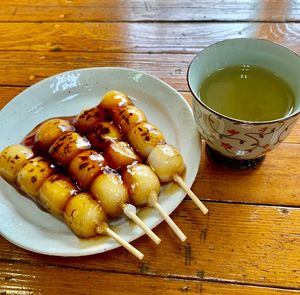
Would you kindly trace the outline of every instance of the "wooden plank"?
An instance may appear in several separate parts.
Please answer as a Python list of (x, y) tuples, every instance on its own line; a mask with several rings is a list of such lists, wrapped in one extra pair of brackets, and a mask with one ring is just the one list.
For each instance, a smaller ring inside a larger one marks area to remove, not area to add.
[(0, 110), (12, 99), (18, 94), (22, 91), (25, 90), (25, 87), (13, 87), (0, 86)]
[(162, 243), (157, 246), (146, 237), (142, 237), (132, 244), (146, 254), (144, 260), (140, 262), (125, 250), (121, 248), (102, 254), (85, 257), (70, 258), (54, 257), (35, 254), (21, 249), (0, 238), (0, 260), (13, 266), (14, 262), (31, 265), (29, 266), (54, 267), (61, 266), (79, 269), (87, 273), (92, 270), (134, 274), (142, 274), (163, 277), (168, 277), (171, 273), (174, 278), (227, 281), (243, 284), (257, 284), (265, 286), (292, 288), (300, 288), (300, 270), (299, 266), (300, 244), (300, 209), (298, 208), (229, 204), (214, 202), (206, 204), (211, 211), (206, 217), (199, 211), (191, 201), (185, 200), (171, 216), (188, 237), (187, 243), (182, 244), (164, 222), (154, 230), (162, 239)]
[(1, 294), (21, 294), (25, 295), (34, 294), (101, 294), (114, 295), (125, 294), (140, 295), (142, 293), (146, 295), (161, 294), (167, 295), (182, 294), (225, 295), (237, 294), (250, 295), (284, 295), (300, 293), (298, 290), (287, 290), (275, 288), (269, 288), (254, 286), (209, 282), (198, 280), (189, 280), (174, 278), (164, 278), (152, 276), (131, 275), (93, 270), (84, 272), (77, 269), (57, 267), (44, 267), (27, 265), (23, 265), (19, 263), (0, 263), (0, 271), (1, 275), (0, 280), (1, 285), (0, 290)]
[[(202, 199), (211, 200), (219, 200), (233, 202), (258, 203), (267, 204), (285, 205), (300, 206), (300, 200), (299, 198), (300, 192), (299, 180), (300, 176), (299, 164), (300, 160), (300, 148), (299, 144), (282, 143), (272, 151), (267, 154), (262, 164), (253, 169), (238, 171), (224, 167), (216, 163), (207, 157), (205, 149), (203, 144), (202, 159), (201, 164), (193, 188), (194, 192)], [(299, 122), (294, 132), (299, 134)]]
[(0, 6), (0, 21), (104, 21), (202, 21), (298, 21), (300, 18), (300, 1), (278, 0), (251, 1), (221, 0), (215, 0), (213, 4), (207, 0), (194, 0), (180, 1), (176, 0), (160, 1), (147, 1), (137, 0), (133, 1), (105, 0), (100, 1), (94, 0), (85, 1), (79, 0), (67, 0), (61, 1), (46, 0), (48, 1), (38, 0), (33, 2), (29, 0), (2, 0)]
[[(187, 90), (186, 75), (186, 70), (190, 61), (194, 55), (176, 54), (140, 54), (118, 53), (93, 53), (89, 52), (85, 53), (71, 52), (46, 52), (42, 51), (34, 52), (20, 52), (16, 51), (6, 52), (2, 51), (0, 57), (0, 85), (7, 86), (29, 86), (43, 79), (55, 74), (68, 70), (91, 67), (107, 67), (111, 66), (118, 67), (125, 67), (143, 71), (154, 75), (162, 79), (174, 87), (179, 90)], [(159, 61), (160, 67), (157, 66)]]
[(41, 50), (52, 51), (112, 52), (177, 52), (194, 53), (211, 44), (228, 38), (251, 37), (256, 37), (269, 39), (289, 47), (297, 51), (300, 51), (298, 39), (300, 35), (300, 23), (201, 23), (195, 23), (191, 25), (187, 23), (111, 23), (85, 22), (81, 23), (73, 22), (47, 23), (43, 22), (39, 23), (30, 23), (26, 22), (18, 23), (2, 22), (0, 25), (0, 50), (5, 51), (19, 50), (26, 51), (37, 51)]

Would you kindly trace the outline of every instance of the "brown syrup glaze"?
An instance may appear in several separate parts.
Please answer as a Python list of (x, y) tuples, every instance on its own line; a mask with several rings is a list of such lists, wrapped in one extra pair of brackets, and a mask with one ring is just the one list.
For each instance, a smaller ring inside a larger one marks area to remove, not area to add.
[[(108, 164), (105, 168), (101, 167), (101, 171), (96, 174), (99, 175), (102, 173), (113, 173), (122, 175), (123, 171), (128, 168), (123, 166), (120, 167), (116, 166), (109, 153), (105, 152), (105, 151), (109, 150), (110, 145), (113, 145), (114, 141), (120, 141), (126, 139), (128, 135), (124, 134), (120, 125), (114, 120), (117, 112), (119, 114), (121, 122), (125, 120), (122, 116), (128, 104), (124, 103), (123, 99), (121, 99), (117, 106), (110, 111), (102, 107), (101, 104), (87, 110), (81, 112), (79, 115), (50, 118), (42, 122), (26, 135), (21, 143), (33, 150), (35, 156), (42, 156), (52, 161), (53, 160), (49, 153), (42, 150), (36, 143), (35, 136), (38, 129), (43, 123), (51, 119), (60, 119), (68, 121), (74, 127), (75, 131), (82, 135), (87, 136), (91, 144), (91, 148), (97, 152), (102, 156), (104, 155)], [(61, 166), (56, 163), (56, 168), (58, 172), (70, 176), (69, 169)], [(141, 115), (137, 115), (137, 123), (145, 121), (146, 118), (141, 111)], [(133, 108), (133, 113), (139, 113), (134, 109), (135, 107), (130, 100), (129, 109), (130, 114)], [(140, 163), (147, 164), (146, 161), (138, 156), (138, 160), (130, 164)], [(86, 190), (86, 186), (83, 187), (77, 182), (75, 177), (72, 178), (77, 187)], [(138, 155), (134, 149), (130, 148)], [(82, 165), (82, 169), (87, 168)], [(98, 119), (95, 118), (99, 115)]]
[[(60, 119), (68, 121), (74, 127), (74, 131), (80, 134), (85, 135), (90, 129), (95, 131), (94, 124), (89, 130), (85, 130), (84, 131), (82, 127), (80, 133), (77, 127), (77, 121), (80, 116), (69, 116), (55, 117), (47, 119), (42, 122), (32, 129), (24, 138), (20, 143), (32, 149), (34, 157), (41, 156), (54, 163), (54, 161), (48, 151), (44, 151), (37, 143), (36, 138), (36, 134), (39, 127), (45, 122), (49, 120), (56, 119)], [(79, 193), (89, 188), (84, 186), (76, 181), (76, 177), (72, 177), (72, 175), (69, 170), (69, 165), (65, 167), (56, 163), (54, 164), (56, 171), (56, 173), (70, 176), (72, 179), (74, 184), (77, 188)], [(102, 164), (98, 163), (100, 168), (100, 170), (93, 176), (94, 178), (102, 173), (108, 173), (119, 174), (116, 170), (109, 167), (107, 163)], [(105, 140), (100, 138), (99, 140), (103, 144), (102, 148), (103, 147), (110, 143), (110, 139)], [(100, 154), (98, 155), (103, 158), (103, 153), (100, 149), (96, 149), (98, 150), (93, 152)], [(98, 106), (96, 113), (101, 113), (101, 119), (104, 118), (103, 114), (103, 110), (101, 111)], [(87, 167), (83, 164), (79, 167), (83, 170)], [(106, 114), (105, 118), (110, 118), (110, 114)], [(112, 121), (106, 121), (106, 123), (111, 125)], [(17, 187), (15, 184), (15, 188), (20, 192), (21, 192)], [(101, 122), (94, 121), (98, 124)], [(97, 161), (95, 161), (95, 165), (97, 165)], [(112, 125), (115, 129), (117, 127)], [(41, 207), (38, 203), (36, 204)], [(119, 137), (122, 135), (120, 133)], [(119, 132), (119, 129), (116, 130)], [(93, 114), (95, 113), (93, 110)], [(21, 194), (24, 195), (24, 193)]]
[[(122, 116), (125, 110), (129, 114), (134, 113), (136, 118), (132, 120), (137, 122), (137, 124), (146, 120), (146, 118), (142, 112), (136, 111), (134, 105), (129, 98), (129, 104), (121, 97), (120, 101), (116, 100), (116, 107), (109, 111), (105, 107), (100, 104), (87, 110), (82, 111), (79, 115), (50, 118), (40, 123), (31, 131), (25, 136), (21, 143), (22, 144), (32, 149), (34, 153), (34, 156), (42, 156), (53, 162), (52, 158), (47, 151), (40, 149), (36, 142), (36, 133), (39, 127), (45, 122), (51, 119), (60, 119), (68, 121), (74, 128), (74, 131), (82, 135), (87, 136), (91, 144), (91, 149), (95, 149), (102, 157), (104, 155), (108, 165), (102, 166), (101, 171), (97, 172), (97, 176), (103, 173), (111, 173), (123, 175), (121, 174), (128, 168), (124, 166), (118, 167), (111, 158), (110, 154), (106, 152), (115, 141), (120, 141), (126, 139), (128, 135), (124, 134), (121, 127), (118, 123), (118, 120), (112, 120), (119, 116), (120, 121), (127, 119)], [(55, 165), (58, 172), (70, 176), (70, 172), (68, 168), (62, 166), (56, 163)], [(72, 177), (75, 185), (82, 191), (87, 189), (86, 185), (83, 187), (76, 181), (76, 177)], [(145, 160), (138, 156), (137, 161), (133, 161), (130, 165), (137, 163), (147, 164)], [(83, 171), (86, 168), (83, 163), (81, 167)], [(138, 155), (132, 147), (130, 148)], [(96, 117), (99, 115), (98, 120)], [(128, 110), (124, 108), (130, 108)], [(146, 132), (145, 135), (147, 137)]]
[[(40, 123), (31, 130), (23, 139), (20, 143), (21, 144), (28, 147), (33, 151), (34, 155), (33, 157), (41, 156), (50, 161), (55, 169), (54, 175), (55, 174), (59, 174), (68, 175), (65, 168), (61, 166), (54, 162), (47, 151), (45, 151), (38, 146), (36, 142), (36, 133), (39, 127), (45, 122), (51, 119), (60, 119), (68, 121), (73, 126), (76, 119), (76, 116), (64, 116), (62, 117), (55, 117), (47, 119)], [(21, 190), (16, 186), (18, 185), (14, 185), (18, 192), (27, 197)], [(77, 190), (80, 191), (80, 187), (74, 182), (75, 186), (79, 189)], [(39, 206), (37, 207), (42, 208), (40, 204), (37, 203), (39, 202), (34, 202)], [(29, 199), (33, 199), (29, 197), (28, 197)]]
[(106, 112), (99, 106), (96, 106), (96, 107), (85, 110), (82, 111), (76, 118), (76, 122), (74, 122), (74, 125), (76, 129), (79, 133), (83, 133), (86, 134), (88, 130), (99, 122), (108, 121), (109, 119)]
[(40, 123), (29, 132), (23, 139), (20, 143), (30, 148), (36, 153), (40, 155), (42, 152), (36, 146), (36, 133), (38, 129), (43, 123), (52, 119), (60, 119), (68, 121), (71, 125), (74, 125), (75, 121), (77, 116), (63, 116), (61, 117), (57, 117), (49, 118), (45, 120)]
[[(68, 122), (75, 128), (72, 131), (78, 132), (80, 135), (89, 137), (92, 133), (101, 145), (97, 147), (92, 141), (92, 148), (96, 148), (95, 153), (102, 157), (106, 148), (115, 141), (119, 141), (128, 137), (129, 130), (124, 132), (128, 134), (123, 134), (123, 128), (129, 127), (132, 122), (139, 123), (147, 120), (143, 113), (139, 114), (134, 114), (131, 110), (128, 112), (131, 118), (124, 118), (123, 111), (119, 111), (120, 122), (117, 120), (113, 120), (113, 111), (109, 112), (104, 108), (100, 105), (83, 112), (76, 116), (67, 116), (50, 118), (40, 123), (27, 134), (21, 142), (25, 146), (31, 148), (35, 156), (33, 157), (40, 156), (53, 163), (53, 160), (49, 152), (39, 146), (36, 135), (39, 128), (43, 123), (51, 119), (60, 119)], [(89, 192), (91, 182), (99, 175), (103, 173), (108, 174), (115, 174), (120, 178), (124, 171), (129, 171), (130, 167), (138, 163), (146, 163), (145, 159), (141, 159), (136, 153), (137, 157), (136, 160), (130, 163), (129, 165), (120, 167), (111, 167), (109, 166), (111, 159), (105, 157), (103, 163), (98, 162), (85, 164), (83, 163), (78, 166), (79, 170), (90, 170), (95, 169), (94, 165), (98, 165), (101, 166), (100, 171), (96, 169), (92, 177), (94, 177), (88, 186), (83, 187), (82, 184), (76, 181), (76, 177), (70, 173), (70, 165), (64, 167), (56, 163), (54, 164), (55, 170), (52, 177), (56, 174), (72, 178), (72, 182), (76, 188), (72, 196), (84, 191)], [(14, 187), (20, 194), (33, 201), (37, 206), (37, 207), (45, 212), (50, 213), (38, 202), (38, 198), (33, 198), (26, 196), (18, 187), (16, 183)], [(105, 127), (105, 123), (114, 127), (116, 131), (112, 133), (117, 137), (113, 139), (109, 138), (111, 131), (103, 128), (99, 131), (99, 124)], [(86, 241), (84, 246), (89, 246), (94, 243), (95, 239), (81, 239)], [(120, 110), (127, 104), (121, 100), (118, 106)], [(168, 193), (173, 192), (175, 186), (173, 186), (167, 190)], [(129, 105), (133, 106), (132, 102), (130, 101)], [(121, 126), (121, 122), (126, 126)], [(58, 136), (50, 145), (54, 143)], [(134, 148), (130, 147), (134, 153)], [(99, 120), (96, 118), (99, 114)], [(127, 187), (129, 192), (129, 187), (124, 183)], [(87, 120), (86, 124), (83, 120)], [(68, 132), (69, 130), (61, 130)], [(78, 123), (80, 119), (82, 122)]]

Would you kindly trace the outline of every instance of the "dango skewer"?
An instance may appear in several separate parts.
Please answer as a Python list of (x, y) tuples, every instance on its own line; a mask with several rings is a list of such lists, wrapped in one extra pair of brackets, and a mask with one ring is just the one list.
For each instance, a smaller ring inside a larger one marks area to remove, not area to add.
[[(132, 150), (128, 143), (117, 140), (121, 138), (116, 138), (113, 125), (108, 127), (104, 137), (102, 132), (95, 125), (91, 129), (84, 130), (84, 133), (90, 134), (91, 132), (97, 134), (97, 138), (103, 145), (101, 149), (94, 140), (91, 140), (92, 146), (104, 151), (104, 155), (110, 166), (116, 169), (122, 170), (127, 172), (123, 173), (122, 177), (127, 179), (127, 186), (129, 187), (131, 200), (134, 205), (138, 206), (143, 205), (147, 205), (156, 209), (176, 234), (182, 241), (187, 240), (184, 234), (175, 223), (163, 209), (158, 202), (158, 195), (160, 191), (160, 184), (159, 180), (152, 170), (146, 165), (135, 165), (141, 162), (141, 158)], [(137, 126), (137, 132), (143, 133), (147, 133), (150, 125), (151, 133), (151, 138), (145, 138), (154, 145), (165, 143), (165, 139), (159, 129), (155, 128), (147, 122), (146, 116), (142, 111), (135, 107), (126, 95), (116, 91), (109, 91), (104, 97), (99, 106), (108, 111), (112, 109), (112, 116), (125, 135), (130, 134), (132, 127), (144, 121), (144, 128)], [(85, 118), (82, 117), (78, 119), (80, 125), (88, 126), (84, 121)], [(135, 145), (135, 149), (140, 150), (146, 147), (142, 143), (141, 147)], [(135, 191), (138, 191), (139, 199), (143, 198), (144, 201), (137, 200)], [(134, 169), (136, 171), (135, 176), (129, 177)], [(146, 149), (147, 155), (142, 153), (142, 156), (147, 156), (151, 150)], [(105, 121), (99, 124), (107, 124)], [(92, 190), (96, 187), (92, 184)], [(152, 190), (148, 187), (152, 185)], [(104, 194), (99, 194), (100, 198)], [(129, 166), (134, 163), (134, 166)], [(120, 107), (124, 108), (118, 109)]]
[(46, 180), (40, 189), (40, 194), (39, 198), (42, 206), (55, 216), (63, 219), (76, 235), (82, 238), (90, 238), (96, 236), (97, 234), (102, 235), (107, 235), (109, 236), (118, 242), (131, 253), (140, 259), (142, 259), (144, 255), (117, 234), (110, 229), (107, 222), (108, 217), (100, 203), (93, 199), (91, 195), (85, 192), (79, 193), (74, 185), (68, 177), (56, 173)]
[[(140, 164), (141, 159), (133, 150), (127, 142), (117, 141), (114, 137), (110, 138), (107, 134), (115, 134), (113, 125), (111, 130), (107, 130), (104, 140), (108, 142), (103, 141), (104, 145), (104, 156), (110, 167), (123, 171), (122, 177), (128, 188), (131, 202), (136, 206), (142, 206), (147, 205), (156, 209), (183, 242), (187, 238), (175, 223), (162, 208), (158, 202), (158, 195), (160, 191), (160, 183), (158, 178), (149, 166)], [(97, 177), (91, 185), (91, 193), (98, 198), (103, 206), (106, 212), (113, 217), (117, 216), (121, 213), (121, 209), (130, 218), (142, 227), (147, 234), (157, 243), (161, 241), (152, 236), (153, 231), (147, 232), (148, 227), (144, 228), (144, 223), (137, 216), (131, 205), (128, 205), (128, 195), (125, 194), (126, 190), (119, 175), (106, 173)], [(112, 191), (114, 192), (114, 198), (109, 198)], [(92, 127), (96, 133), (96, 127)]]
[(65, 132), (53, 142), (49, 150), (49, 155), (59, 164), (63, 166), (67, 166), (70, 174), (82, 189), (90, 188), (92, 195), (99, 200), (108, 216), (113, 218), (119, 216), (122, 212), (128, 217), (139, 225), (152, 240), (157, 244), (161, 242), (160, 238), (136, 215), (136, 209), (129, 205), (130, 201), (127, 189), (119, 175), (111, 169), (109, 169), (105, 159), (98, 153), (90, 149), (90, 143), (86, 138), (75, 132)]
[[(4, 149), (0, 155), (0, 174), (8, 181), (16, 182), (19, 188), (35, 201), (40, 203), (48, 212), (64, 221), (78, 237), (89, 238), (98, 235), (107, 235), (114, 239), (139, 259), (143, 259), (143, 254), (110, 229), (107, 223), (107, 216), (100, 203), (92, 199), (91, 195), (87, 193), (77, 193), (77, 189), (68, 177), (59, 174), (55, 174), (55, 169), (51, 162), (41, 157), (35, 157), (30, 149), (22, 145), (13, 145)], [(11, 162), (11, 159), (19, 160)]]
[[(160, 181), (151, 168), (147, 165), (141, 164), (141, 159), (132, 149), (127, 142), (111, 140), (108, 144), (107, 142), (104, 151), (104, 156), (110, 167), (123, 171), (122, 176), (123, 181), (128, 186), (131, 203), (136, 206), (143, 206), (147, 205), (156, 209), (172, 229), (183, 242), (187, 238), (175, 223), (162, 208), (158, 202), (158, 195), (160, 191)], [(143, 228), (143, 222), (141, 225), (139, 219), (130, 205), (125, 205), (128, 201), (128, 197), (124, 196), (125, 188), (122, 188), (123, 185), (120, 177), (114, 173), (110, 174), (106, 173), (97, 177), (91, 186), (92, 194), (96, 196), (100, 200), (106, 211), (110, 213), (113, 216), (118, 216), (119, 212), (115, 212), (116, 208), (122, 209), (125, 214)], [(112, 191), (114, 191), (114, 198), (108, 198)], [(155, 241), (150, 235), (152, 232), (147, 234)], [(119, 198), (115, 199), (116, 196), (120, 196)], [(146, 233), (147, 228), (143, 229)], [(114, 202), (113, 206), (109, 205)], [(113, 185), (114, 189), (110, 189)], [(109, 199), (109, 204), (106, 203)]]
[(187, 186), (180, 175), (185, 171), (185, 167), (183, 159), (179, 151), (174, 147), (165, 143), (164, 137), (161, 131), (153, 124), (147, 122), (143, 122), (134, 126), (130, 133), (128, 138), (129, 142), (138, 153), (143, 157), (147, 159), (147, 162), (158, 176), (162, 182), (175, 181), (189, 196), (203, 213), (207, 215), (208, 210), (193, 192)]
[[(75, 123), (80, 129), (86, 135), (90, 141), (92, 146), (98, 150), (104, 150), (104, 159), (107, 159), (109, 167), (116, 169), (123, 169), (135, 162), (139, 163), (141, 160), (130, 147), (128, 143), (121, 141), (121, 135), (118, 129), (112, 123), (105, 121), (103, 116), (99, 111), (100, 107), (96, 107), (82, 112), (77, 116)], [(141, 227), (148, 236), (157, 244), (161, 242), (160, 238), (137, 216), (135, 207), (129, 204), (129, 197), (126, 188), (122, 182), (121, 178), (112, 170), (106, 169), (105, 173), (96, 177), (92, 183), (86, 184), (88, 186), (91, 184), (91, 190), (94, 196), (100, 200), (109, 216), (116, 217), (123, 213)], [(92, 169), (91, 165), (80, 161), (82, 153), (80, 154), (71, 161), (69, 170), (78, 183), (82, 183), (82, 180), (87, 178), (83, 171)], [(121, 95), (116, 97), (114, 103), (120, 105), (125, 104), (126, 98)], [(100, 113), (100, 117), (94, 115)], [(84, 169), (78, 169), (84, 166)], [(113, 192), (114, 197), (111, 197)]]
[[(166, 145), (165, 139), (163, 134), (158, 127), (146, 121), (146, 118), (141, 110), (140, 113), (137, 107), (135, 108), (134, 115), (131, 115), (130, 109), (133, 105), (131, 100), (127, 98), (126, 101), (126, 95), (116, 91), (111, 91), (105, 94), (99, 106), (102, 106), (112, 113), (113, 120), (124, 132), (128, 139), (128, 141), (141, 157), (146, 158), (148, 163), (158, 175), (162, 182), (175, 181), (189, 196), (204, 214), (208, 214), (208, 210), (204, 205), (185, 183), (181, 176), (185, 169), (184, 162), (180, 153), (176, 148), (170, 145)], [(159, 171), (164, 170), (165, 176), (161, 177)], [(165, 147), (160, 148), (160, 144)], [(168, 177), (165, 177), (166, 173)]]
[[(99, 200), (102, 205), (104, 209), (110, 217), (117, 217), (123, 212), (126, 216), (132, 220), (141, 227), (148, 236), (157, 244), (161, 243), (161, 239), (136, 215), (136, 208), (129, 203), (129, 195), (126, 187), (121, 179), (120, 175), (113, 173), (103, 173), (96, 178), (92, 183), (90, 189), (93, 195)], [(112, 192), (114, 193), (111, 199)]]
[[(109, 228), (107, 221), (107, 217), (104, 210), (97, 201), (93, 200), (90, 194), (86, 193), (81, 193), (72, 197), (68, 203), (65, 209), (64, 214), (64, 218), (66, 222), (72, 229), (76, 234), (86, 237), (105, 234), (109, 236), (118, 242), (131, 253), (137, 257), (138, 259), (142, 260), (144, 256), (141, 252), (131, 245), (116, 233)], [(82, 218), (84, 215), (84, 231), (82, 231)], [(94, 223), (96, 219), (97, 223)]]
[(105, 157), (109, 163), (114, 163), (116, 170), (118, 167), (122, 171), (122, 178), (129, 190), (130, 197), (132, 204), (138, 207), (143, 206), (147, 206), (155, 208), (179, 238), (181, 241), (185, 241), (186, 237), (180, 229), (159, 204), (158, 199), (158, 195), (160, 192), (160, 182), (158, 177), (148, 165), (142, 164), (140, 163), (140, 159), (130, 147), (128, 143), (120, 142), (113, 142), (105, 148), (104, 155), (110, 155)]
[[(124, 184), (121, 177), (115, 170), (105, 167), (103, 173), (96, 177), (92, 182), (90, 186), (90, 190), (95, 197), (100, 201), (106, 212), (111, 218), (118, 217), (123, 212), (126, 216), (132, 220), (141, 227), (148, 236), (157, 244), (161, 243), (161, 239), (139, 218), (136, 213), (136, 208), (130, 204), (132, 200), (127, 188)], [(123, 159), (119, 158), (120, 161), (128, 162), (124, 154), (122, 158)]]
[(176, 148), (172, 146), (167, 144), (158, 145), (152, 150), (147, 159), (147, 163), (148, 163), (163, 182), (174, 181), (183, 189), (194, 202), (203, 213), (207, 215), (208, 210), (205, 206), (186, 184), (180, 175), (184, 172), (185, 168), (184, 163), (182, 157), (180, 153)]
[(137, 206), (147, 206), (155, 208), (179, 238), (182, 242), (186, 240), (186, 236), (164, 210), (161, 206), (158, 201), (158, 195), (160, 191), (160, 181), (156, 175), (148, 165), (142, 164), (136, 164), (129, 167), (123, 173), (123, 177), (124, 181), (128, 186), (130, 191), (132, 203)]

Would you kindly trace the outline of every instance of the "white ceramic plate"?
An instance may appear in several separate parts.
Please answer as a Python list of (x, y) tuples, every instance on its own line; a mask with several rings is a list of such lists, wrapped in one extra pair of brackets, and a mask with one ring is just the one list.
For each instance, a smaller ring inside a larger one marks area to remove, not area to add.
[[(50, 117), (65, 116), (77, 114), (83, 109), (97, 105), (103, 95), (107, 90), (116, 89), (122, 91), (135, 98), (134, 103), (144, 111), (149, 121), (157, 125), (163, 131), (168, 142), (178, 147), (184, 158), (187, 168), (185, 180), (188, 186), (191, 186), (197, 173), (200, 159), (200, 141), (194, 123), (191, 109), (184, 99), (178, 92), (162, 81), (150, 75), (137, 71), (121, 68), (89, 68), (65, 72), (46, 79), (32, 86), (14, 98), (0, 113), (0, 151), (8, 145), (20, 142), (29, 131), (40, 122)], [(38, 253), (61, 256), (81, 256), (104, 252), (120, 246), (117, 242), (107, 237), (102, 237), (92, 242), (82, 242), (75, 236), (63, 222), (40, 210), (33, 202), (22, 196), (13, 188), (0, 178), (0, 232), (3, 237), (22, 248)], [(110, 223), (113, 229), (129, 242), (136, 239), (144, 234), (139, 227), (128, 221), (124, 216)], [(170, 214), (181, 202), (186, 194), (180, 189), (171, 189), (165, 184), (159, 199), (161, 206)], [(151, 229), (159, 224), (162, 220), (158, 213), (150, 208), (143, 208), (137, 213)], [(149, 243), (155, 245), (149, 238)], [(168, 240), (166, 236), (160, 238)]]

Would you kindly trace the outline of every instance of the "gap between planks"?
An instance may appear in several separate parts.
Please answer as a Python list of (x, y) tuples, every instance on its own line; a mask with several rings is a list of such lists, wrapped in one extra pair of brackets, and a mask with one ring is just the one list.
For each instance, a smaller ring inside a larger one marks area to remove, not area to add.
[(190, 24), (188, 23), (195, 24), (207, 23), (218, 24), (225, 24), (229, 23), (236, 24), (255, 24), (259, 23), (268, 24), (282, 24), (286, 23), (291, 24), (299, 24), (300, 20), (263, 20), (239, 19), (231, 20), (213, 19), (193, 20), (195, 19), (187, 20), (164, 20), (160, 19), (154, 20), (122, 20), (117, 21), (107, 20), (91, 20), (87, 19), (73, 20), (55, 19), (57, 20), (45, 20), (29, 21), (15, 20), (17, 21), (11, 20), (0, 20), (0, 23), (59, 23), (85, 23), (114, 24), (127, 24), (125, 23), (131, 24), (135, 23), (140, 24), (154, 23), (161, 24), (159, 23), (165, 24), (163, 23), (173, 24), (171, 23), (177, 24), (181, 23), (186, 24)]

